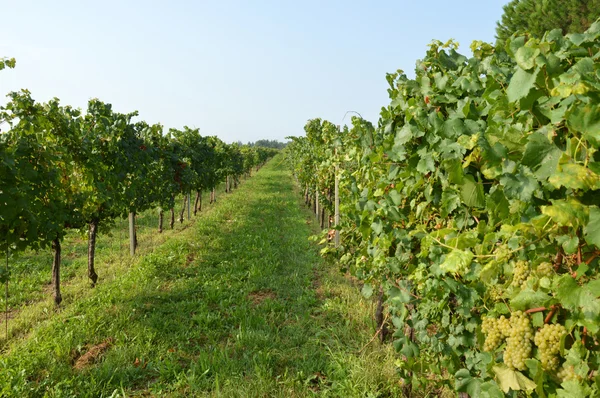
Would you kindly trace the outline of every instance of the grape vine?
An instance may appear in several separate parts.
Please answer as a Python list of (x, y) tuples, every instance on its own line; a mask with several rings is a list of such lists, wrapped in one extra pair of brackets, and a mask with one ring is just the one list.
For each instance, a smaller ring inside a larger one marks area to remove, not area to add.
[[(198, 130), (185, 127), (181, 130), (172, 129), (165, 135), (162, 126), (133, 121), (138, 112), (123, 114), (114, 111), (111, 105), (95, 99), (89, 101), (87, 112), (61, 105), (58, 99), (43, 103), (36, 102), (28, 90), (10, 93), (8, 103), (0, 109), (0, 124), (4, 127), (0, 133), (0, 251), (5, 252), (52, 247), (54, 254), (52, 269), (52, 280), (54, 300), (57, 305), (61, 303), (60, 282), (61, 242), (68, 229), (89, 230), (88, 275), (93, 285), (99, 280), (94, 265), (95, 239), (100, 227), (112, 223), (114, 219), (155, 207), (162, 209), (173, 209), (176, 195), (211, 190), (226, 179), (238, 181), (240, 177), (263, 164), (277, 152), (273, 149), (226, 144), (216, 137), (202, 137)], [(0, 69), (15, 67), (15, 59), (0, 58)], [(4, 281), (9, 277), (2, 272), (0, 280)]]
[(500, 397), (518, 392), (535, 396), (593, 396), (599, 394), (600, 277), (600, 150), (600, 21), (583, 34), (564, 34), (555, 29), (540, 39), (515, 34), (502, 49), (483, 42), (473, 42), (471, 59), (459, 53), (457, 43), (434, 41), (416, 67), (413, 80), (400, 71), (388, 75), (390, 103), (382, 109), (377, 126), (355, 116), (351, 126), (339, 127), (317, 118), (305, 124), (306, 137), (296, 137), (286, 150), (288, 161), (307, 198), (318, 198), (328, 210), (335, 177), (340, 183), (341, 245), (337, 248), (325, 238), (322, 254), (334, 260), (364, 283), (363, 293), (367, 296), (380, 287), (385, 292), (387, 309), (396, 328), (394, 344), (400, 356), (399, 374), (409, 386), (434, 385), (438, 388), (451, 388), (474, 396)]

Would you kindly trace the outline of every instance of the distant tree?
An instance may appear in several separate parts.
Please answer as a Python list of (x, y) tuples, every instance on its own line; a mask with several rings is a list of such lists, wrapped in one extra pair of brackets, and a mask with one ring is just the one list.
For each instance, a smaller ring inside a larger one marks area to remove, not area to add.
[(526, 32), (532, 36), (541, 38), (546, 31), (557, 29), (561, 29), (563, 33), (581, 33), (588, 29), (593, 22), (600, 17), (600, 0), (513, 0), (503, 7), (504, 13), (496, 28), (497, 46), (503, 46), (506, 40), (515, 32)]
[(270, 148), (281, 149), (282, 149), (288, 144), (286, 143), (275, 140), (262, 139), (255, 142), (254, 143), (250, 142), (248, 144), (249, 146)]

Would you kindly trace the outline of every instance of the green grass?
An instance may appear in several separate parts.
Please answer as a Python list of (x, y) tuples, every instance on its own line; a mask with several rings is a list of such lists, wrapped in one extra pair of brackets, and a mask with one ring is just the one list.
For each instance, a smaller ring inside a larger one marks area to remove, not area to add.
[[(392, 347), (375, 342), (359, 353), (375, 332), (372, 317), (373, 303), (362, 298), (357, 287), (319, 259), (317, 247), (306, 239), (315, 231), (313, 218), (299, 203), (300, 197), (279, 158), (275, 158), (254, 177), (206, 211), (187, 229), (167, 233), (136, 259), (119, 262), (124, 253), (106, 250), (106, 257), (114, 260), (104, 266), (105, 277), (94, 290), (86, 286), (85, 278), (73, 276), (61, 311), (48, 310), (49, 300), (31, 303), (27, 308), (46, 308), (46, 311), (19, 311), (12, 323), (26, 318), (20, 333), (15, 333), (0, 356), (0, 396), (40, 396), (57, 397), (80, 396), (131, 396), (302, 397), (306, 396), (373, 397), (399, 396), (401, 387), (395, 374), (395, 356)], [(83, 367), (77, 361), (94, 346), (97, 351)]]

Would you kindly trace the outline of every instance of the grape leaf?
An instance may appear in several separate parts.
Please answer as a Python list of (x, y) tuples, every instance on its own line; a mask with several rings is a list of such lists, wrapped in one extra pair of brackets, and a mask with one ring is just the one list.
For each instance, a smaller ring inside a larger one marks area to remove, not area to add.
[(584, 228), (584, 234), (586, 242), (595, 246), (600, 249), (600, 210), (597, 206), (593, 206), (589, 208), (589, 220), (588, 224)]
[(538, 187), (538, 183), (534, 177), (524, 174), (520, 169), (518, 173), (512, 174), (507, 173), (501, 176), (499, 180), (504, 187), (504, 192), (508, 198), (516, 198), (523, 201), (529, 201), (535, 191)]
[(525, 46), (518, 49), (515, 54), (515, 59), (518, 66), (524, 70), (532, 69), (535, 65), (535, 58), (540, 54), (540, 50), (537, 48), (533, 48)]
[(542, 291), (535, 291), (529, 288), (526, 289), (522, 290), (510, 301), (512, 308), (519, 310), (527, 310), (527, 309), (545, 306), (552, 298)]
[(468, 393), (472, 397), (477, 397), (481, 395), (481, 386), (482, 382), (481, 379), (472, 377), (468, 369), (462, 369), (455, 373), (455, 390), (460, 392), (464, 392)]
[(545, 135), (536, 132), (530, 135), (522, 159), (522, 163), (530, 168), (540, 180), (544, 180), (553, 174), (558, 164), (562, 151), (551, 142), (548, 139)]
[(541, 206), (542, 213), (548, 215), (560, 226), (572, 226), (574, 227), (588, 224), (588, 209), (576, 200), (572, 199), (568, 200), (553, 200), (551, 206)]
[(463, 178), (463, 183), (461, 186), (461, 197), (464, 203), (468, 206), (473, 207), (477, 207), (481, 208), (485, 206), (485, 198), (484, 193), (483, 186), (480, 182), (475, 182), (473, 176), (468, 175)]
[(579, 382), (575, 380), (569, 380), (571, 381), (564, 381), (561, 385), (564, 389), (557, 389), (557, 396), (560, 398), (578, 398), (591, 396), (590, 395), (592, 391), (588, 386), (584, 385)]
[(580, 105), (576, 106), (567, 116), (568, 126), (577, 132), (581, 132), (586, 139), (590, 140), (596, 144), (600, 143), (600, 105), (596, 104), (588, 104), (584, 106)]
[(595, 190), (600, 188), (600, 176), (589, 169), (581, 165), (572, 163), (566, 163), (568, 164), (559, 165), (558, 169), (555, 174), (549, 178), (549, 182), (557, 188), (564, 187), (572, 189)]
[(537, 76), (539, 72), (539, 67), (533, 72), (528, 72), (519, 67), (518, 66), (516, 73), (512, 77), (509, 85), (507, 89), (508, 102), (514, 102), (518, 100), (527, 96), (532, 88), (534, 87)]
[(533, 391), (536, 387), (537, 384), (518, 371), (509, 369), (506, 365), (497, 365), (492, 368), (500, 387), (506, 395), (510, 390), (519, 391), (523, 390), (528, 391)]
[(444, 262), (440, 266), (441, 270), (447, 273), (453, 273), (464, 274), (469, 268), (474, 255), (470, 251), (454, 250), (447, 255), (446, 256)]
[(370, 298), (372, 295), (374, 290), (371, 284), (365, 283), (363, 286), (363, 288), (361, 290), (362, 295), (366, 298)]

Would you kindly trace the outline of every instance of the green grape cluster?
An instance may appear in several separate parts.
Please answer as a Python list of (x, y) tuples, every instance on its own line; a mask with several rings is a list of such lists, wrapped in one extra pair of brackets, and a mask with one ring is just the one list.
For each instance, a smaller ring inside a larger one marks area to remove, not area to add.
[(482, 332), (485, 336), (484, 346), (483, 347), (484, 351), (491, 352), (498, 348), (501, 344), (505, 337), (500, 325), (499, 319), (489, 317), (485, 317), (482, 322)]
[(551, 277), (554, 273), (554, 268), (552, 264), (548, 262), (544, 262), (539, 264), (536, 270), (536, 273), (541, 277)]
[(497, 285), (495, 285), (487, 289), (488, 296), (492, 301), (496, 302), (501, 300), (504, 292), (501, 286)]
[(522, 286), (526, 281), (530, 273), (528, 262), (522, 260), (516, 262), (513, 269), (513, 279), (511, 285), (517, 287)]
[(574, 366), (564, 364), (557, 373), (557, 375), (564, 383), (564, 381), (577, 380), (581, 380), (581, 377), (575, 373)]
[(556, 370), (559, 365), (559, 359), (558, 354), (560, 350), (560, 342), (562, 337), (567, 334), (565, 327), (559, 324), (552, 325), (546, 324), (535, 334), (534, 341), (539, 350), (540, 359), (542, 364), (542, 367), (547, 370)]
[(533, 339), (533, 331), (530, 320), (527, 315), (520, 311), (513, 313), (510, 319), (510, 328), (507, 339), (507, 343), (504, 355), (504, 362), (509, 368), (514, 369), (522, 370), (526, 369), (525, 360), (531, 356), (532, 348), (531, 340)]

